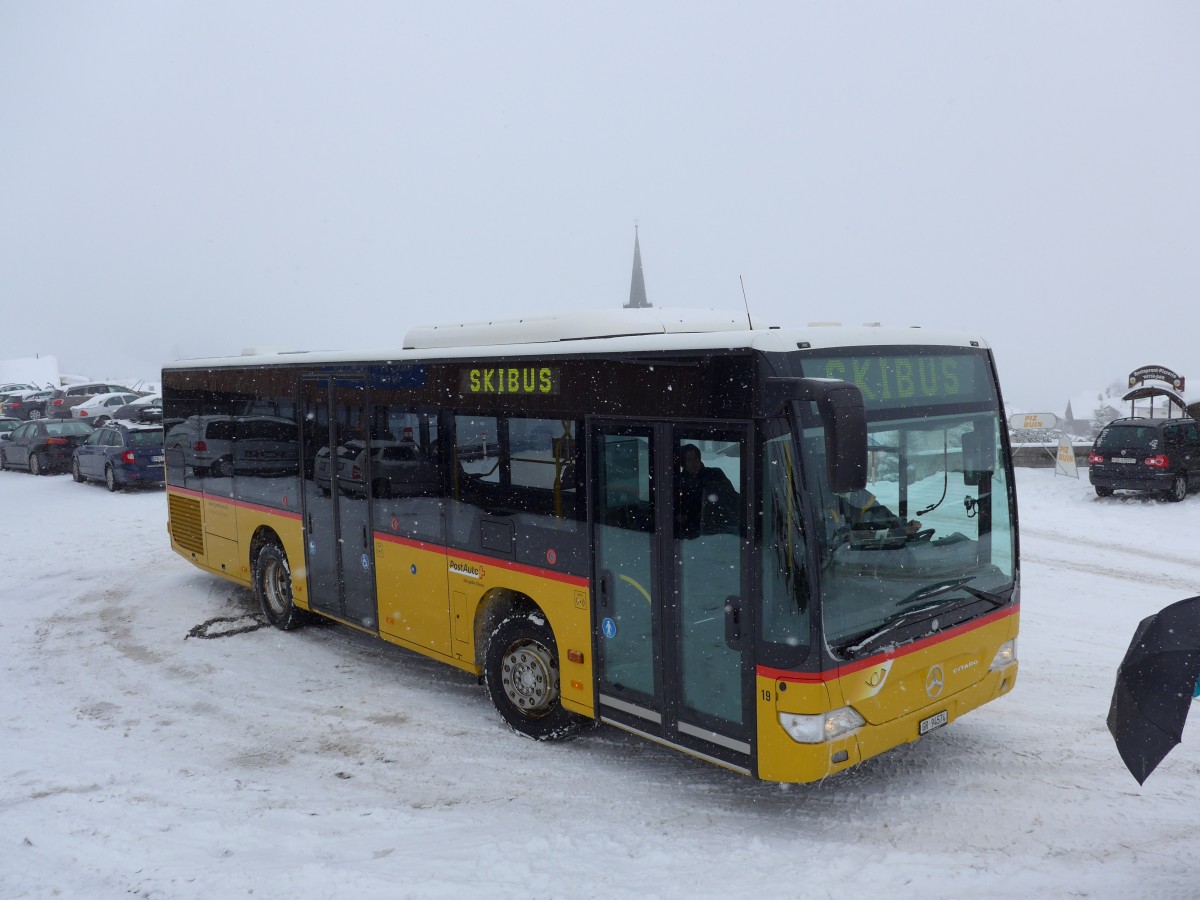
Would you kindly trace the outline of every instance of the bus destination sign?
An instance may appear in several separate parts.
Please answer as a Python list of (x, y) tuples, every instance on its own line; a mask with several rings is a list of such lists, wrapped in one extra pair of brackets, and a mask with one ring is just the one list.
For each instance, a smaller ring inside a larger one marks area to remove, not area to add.
[(464, 395), (496, 395), (500, 394), (537, 395), (557, 395), (559, 391), (559, 372), (556, 367), (544, 366), (520, 366), (512, 367), (473, 368), (461, 370), (459, 392)]
[(853, 382), (862, 392), (868, 407), (901, 406), (933, 401), (978, 400), (980, 392), (986, 393), (986, 387), (981, 388), (979, 382), (986, 384), (986, 379), (979, 378), (980, 358), (954, 355), (934, 355), (849, 357), (804, 360), (803, 368), (806, 375)]

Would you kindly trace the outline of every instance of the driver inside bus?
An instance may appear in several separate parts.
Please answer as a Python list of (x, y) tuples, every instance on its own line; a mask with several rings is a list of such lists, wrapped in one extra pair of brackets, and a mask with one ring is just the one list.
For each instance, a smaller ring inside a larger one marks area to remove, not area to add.
[(685, 539), (695, 538), (703, 534), (738, 533), (738, 494), (728, 477), (721, 469), (704, 465), (699, 447), (689, 442), (680, 448), (679, 470), (677, 471), (676, 522), (678, 536)]
[(907, 536), (916, 535), (921, 529), (921, 521), (911, 520), (905, 524), (898, 516), (880, 502), (872, 492), (865, 489), (836, 494), (837, 501), (830, 513), (835, 525), (851, 527), (861, 525), (879, 529), (887, 529), (895, 533), (902, 531)]

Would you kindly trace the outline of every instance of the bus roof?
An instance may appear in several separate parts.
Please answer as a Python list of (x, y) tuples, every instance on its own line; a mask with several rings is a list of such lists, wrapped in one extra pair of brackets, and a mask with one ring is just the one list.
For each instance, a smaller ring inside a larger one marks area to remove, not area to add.
[(163, 368), (197, 368), (300, 364), (343, 364), (386, 361), (422, 361), (527, 356), (594, 355), (664, 351), (691, 352), (744, 349), (777, 352), (844, 347), (921, 345), (988, 347), (979, 335), (928, 331), (918, 327), (844, 326), (837, 323), (817, 323), (795, 328), (752, 326), (740, 315), (726, 311), (656, 308), (581, 311), (543, 316), (421, 326), (409, 330), (401, 346), (374, 350), (286, 351), (244, 350), (240, 356), (185, 360), (169, 364)]

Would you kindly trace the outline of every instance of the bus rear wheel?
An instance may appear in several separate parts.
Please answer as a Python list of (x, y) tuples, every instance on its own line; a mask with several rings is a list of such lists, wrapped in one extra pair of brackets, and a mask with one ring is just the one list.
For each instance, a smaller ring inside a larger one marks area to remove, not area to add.
[(576, 734), (587, 720), (565, 709), (561, 702), (558, 650), (553, 633), (540, 613), (516, 613), (502, 620), (489, 639), (485, 655), (485, 681), (493, 703), (504, 719), (515, 731), (536, 740), (561, 740)]
[(282, 630), (294, 630), (305, 623), (305, 612), (296, 607), (293, 601), (290, 567), (285, 552), (276, 543), (266, 543), (259, 551), (254, 564), (253, 586), (263, 614), (271, 624)]

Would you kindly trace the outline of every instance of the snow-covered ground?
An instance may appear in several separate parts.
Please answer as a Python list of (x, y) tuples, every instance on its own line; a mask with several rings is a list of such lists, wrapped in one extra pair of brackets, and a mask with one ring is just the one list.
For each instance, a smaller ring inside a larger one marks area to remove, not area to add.
[(1200, 743), (1190, 733), (1141, 788), (1124, 768), (1105, 726), (1115, 669), (1140, 618), (1200, 589), (1200, 495), (1179, 503), (1095, 498), (1087, 482), (1024, 469), (1018, 473), (1023, 561), (1021, 675), (1014, 693), (921, 740), (817, 785), (788, 787), (757, 782), (604, 728), (562, 745), (538, 745), (507, 730), (472, 677), (334, 626), (286, 634), (266, 628), (213, 638), (251, 622), (251, 594), (199, 571), (169, 551), (162, 492), (111, 495), (101, 486), (4, 471), (0, 480), (0, 897), (18, 897), (656, 897), (1193, 897), (1200, 894)]

